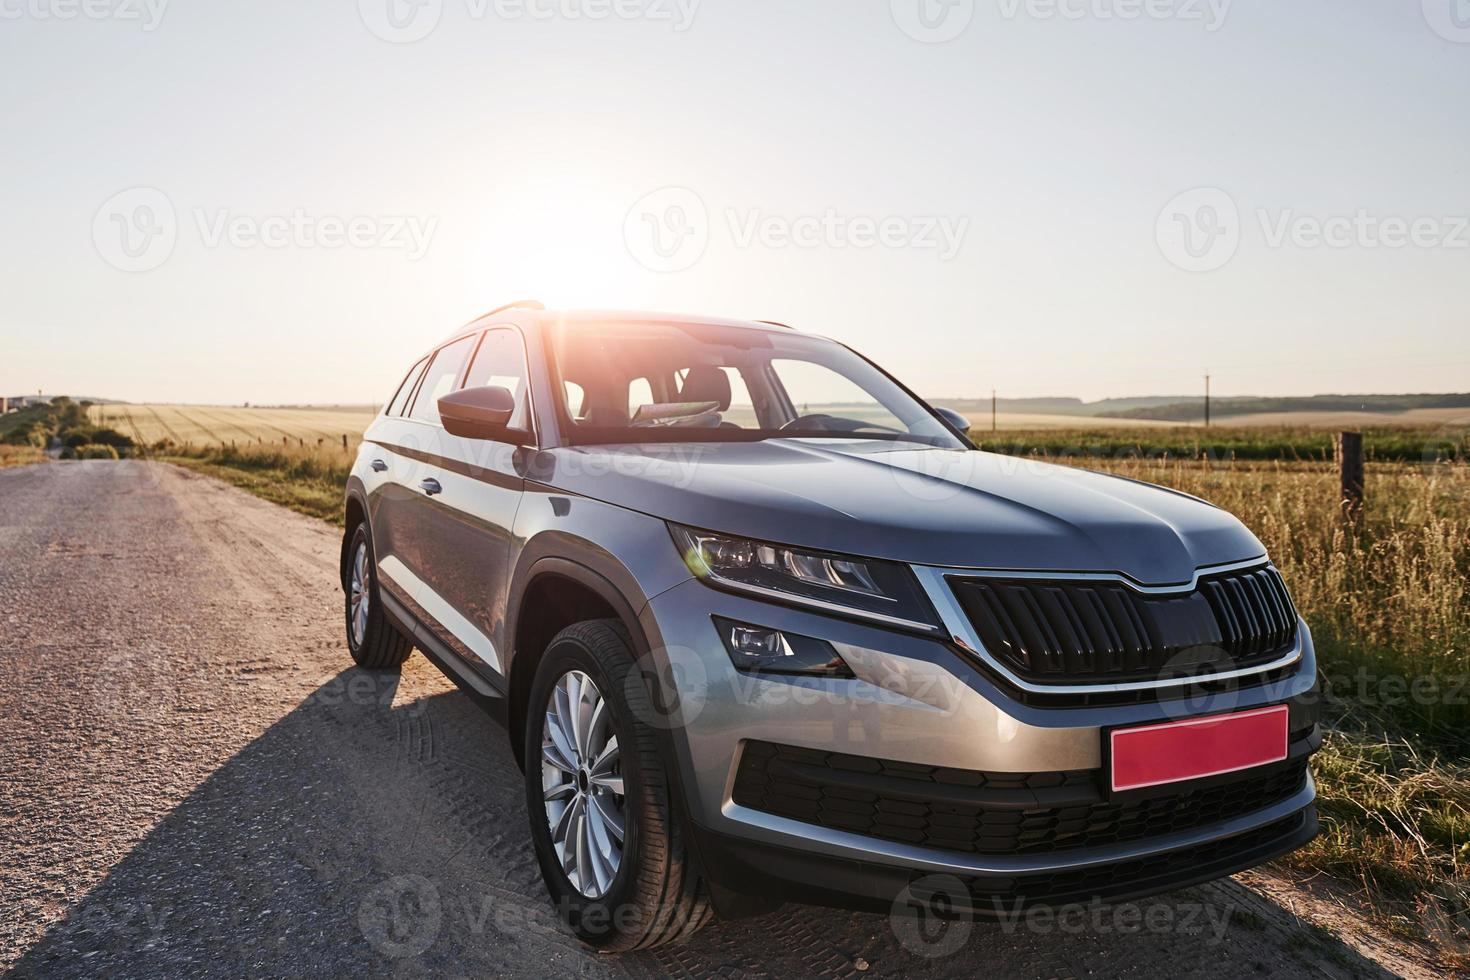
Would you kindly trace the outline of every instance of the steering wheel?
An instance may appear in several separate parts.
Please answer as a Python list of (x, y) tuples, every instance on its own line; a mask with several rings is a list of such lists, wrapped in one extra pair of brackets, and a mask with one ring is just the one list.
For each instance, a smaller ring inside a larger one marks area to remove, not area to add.
[(813, 428), (820, 431), (841, 432), (856, 432), (866, 430), (873, 430), (898, 433), (900, 430), (866, 421), (824, 414), (810, 414), (798, 416), (779, 427), (779, 432), (795, 428)]

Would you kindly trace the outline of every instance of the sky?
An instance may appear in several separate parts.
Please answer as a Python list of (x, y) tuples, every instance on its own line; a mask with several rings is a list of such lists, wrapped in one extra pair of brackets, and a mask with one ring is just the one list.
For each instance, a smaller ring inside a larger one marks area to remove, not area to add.
[(1470, 390), (1470, 0), (442, 0), (210, 3), (195, 0), (0, 0), (0, 198), (8, 224), (0, 242), (0, 393), (61, 392), (137, 401), (282, 404), (383, 402), (413, 358), (458, 325), (506, 301), (533, 296), (548, 306), (647, 309), (778, 320), (852, 344), (926, 396), (1113, 396), (1197, 392), (1210, 372), (1215, 395)]

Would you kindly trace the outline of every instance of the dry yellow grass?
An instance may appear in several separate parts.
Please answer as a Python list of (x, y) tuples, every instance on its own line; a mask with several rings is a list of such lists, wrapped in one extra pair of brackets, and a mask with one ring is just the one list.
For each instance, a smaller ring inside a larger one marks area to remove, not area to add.
[(1367, 471), (1367, 504), (1359, 521), (1346, 521), (1337, 505), (1337, 477), (1331, 464), (1304, 462), (1211, 462), (1126, 459), (1075, 463), (1181, 489), (1216, 503), (1243, 519), (1262, 540), (1283, 572), (1299, 609), (1313, 630), (1331, 724), (1322, 753), (1315, 760), (1323, 834), (1284, 862), (1305, 873), (1327, 872), (1354, 883), (1377, 916), (1402, 933), (1431, 940), (1451, 964), (1470, 965), (1470, 960), (1470, 727), (1470, 464), (1372, 464)]
[(0, 444), (0, 468), (24, 465), (45, 461), (47, 457), (42, 450), (29, 445), (25, 446)]
[(91, 406), (90, 417), (93, 423), (113, 428), (147, 445), (166, 439), (180, 445), (219, 446), (255, 444), (260, 445), (313, 445), (319, 440), (339, 443), (345, 434), (351, 444), (356, 442), (373, 417), (372, 409), (250, 408), (210, 406), (109, 404)]

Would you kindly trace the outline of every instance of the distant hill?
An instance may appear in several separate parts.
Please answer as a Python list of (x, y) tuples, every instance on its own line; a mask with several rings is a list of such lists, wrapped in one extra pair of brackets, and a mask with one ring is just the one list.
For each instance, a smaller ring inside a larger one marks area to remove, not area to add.
[[(1397, 412), (1427, 408), (1470, 408), (1470, 393), (1444, 394), (1352, 395), (1327, 394), (1314, 396), (1269, 398), (1259, 397), (1216, 398), (1211, 400), (1211, 418), (1264, 413), (1352, 411), (1357, 412)], [(1205, 399), (1198, 397), (1165, 403), (1110, 409), (1092, 414), (1110, 418), (1188, 422), (1197, 421), (1203, 417)]]
[[(1080, 416), (1104, 416), (1122, 411), (1181, 403), (1187, 400), (1189, 396), (1169, 395), (1122, 398), (1112, 398), (1089, 402), (1073, 397), (998, 398), (995, 406), (999, 412), (1011, 414), (1046, 414)], [(989, 412), (991, 405), (990, 398), (930, 398), (931, 402), (944, 404), (962, 412)]]

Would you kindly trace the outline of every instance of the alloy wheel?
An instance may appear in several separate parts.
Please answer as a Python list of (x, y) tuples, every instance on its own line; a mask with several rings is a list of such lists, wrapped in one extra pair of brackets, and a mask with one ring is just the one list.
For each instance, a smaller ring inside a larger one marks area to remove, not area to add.
[(562, 675), (553, 688), (546, 707), (541, 758), (543, 798), (554, 851), (568, 880), (585, 897), (595, 899), (607, 894), (621, 865), (626, 829), (626, 803), (617, 736), (608, 702), (588, 674), (574, 669)]
[(368, 586), (368, 549), (366, 541), (358, 545), (353, 561), (349, 592), (349, 621), (352, 640), (354, 647), (361, 646), (366, 631), (370, 607), (370, 592)]

